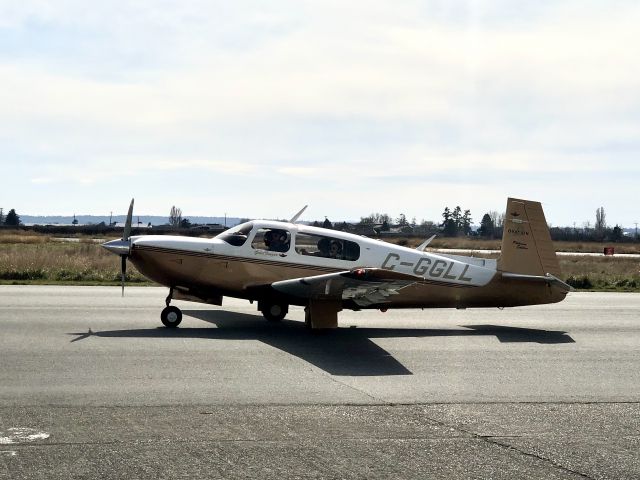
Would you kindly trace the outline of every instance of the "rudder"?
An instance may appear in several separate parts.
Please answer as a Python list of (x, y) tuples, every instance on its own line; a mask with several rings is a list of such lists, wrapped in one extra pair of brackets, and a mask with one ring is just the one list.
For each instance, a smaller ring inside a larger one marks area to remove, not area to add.
[(512, 198), (508, 198), (503, 228), (504, 228), (502, 240), (501, 253), (497, 266), (499, 271), (530, 275), (545, 275), (549, 273), (557, 277), (561, 276), (560, 266), (554, 249), (549, 230), (541, 204), (537, 202)]

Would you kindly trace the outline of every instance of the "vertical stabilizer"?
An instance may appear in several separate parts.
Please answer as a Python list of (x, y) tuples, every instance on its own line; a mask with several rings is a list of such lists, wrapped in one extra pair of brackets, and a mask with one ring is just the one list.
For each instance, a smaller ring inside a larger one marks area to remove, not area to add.
[(541, 204), (538, 202), (509, 198), (507, 202), (507, 209), (505, 215), (501, 251), (501, 255), (498, 261), (498, 271), (529, 275), (544, 275), (548, 273), (558, 277), (562, 275)]

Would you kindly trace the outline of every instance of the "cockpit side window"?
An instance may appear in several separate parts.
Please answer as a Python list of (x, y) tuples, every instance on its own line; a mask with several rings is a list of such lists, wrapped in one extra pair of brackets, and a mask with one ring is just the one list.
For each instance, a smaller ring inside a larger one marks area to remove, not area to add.
[(255, 249), (265, 250), (277, 252), (286, 252), (289, 250), (291, 241), (291, 235), (289, 231), (283, 229), (273, 228), (259, 228), (257, 231), (251, 245)]
[(360, 247), (356, 242), (330, 237), (298, 232), (296, 235), (296, 244), (295, 249), (297, 253), (304, 255), (352, 261), (358, 260), (360, 253)]
[(215, 237), (233, 246), (237, 246), (238, 247), (244, 245), (253, 227), (252, 223), (247, 225), (242, 225), (226, 231)]

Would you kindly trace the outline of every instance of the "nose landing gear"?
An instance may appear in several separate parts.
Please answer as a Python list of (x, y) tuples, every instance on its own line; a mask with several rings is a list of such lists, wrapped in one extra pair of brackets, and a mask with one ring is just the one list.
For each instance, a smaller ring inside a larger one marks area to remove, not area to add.
[(161, 315), (161, 320), (165, 327), (170, 328), (175, 328), (181, 323), (182, 317), (182, 313), (179, 308), (174, 306), (169, 306), (173, 295), (173, 289), (171, 288), (165, 302), (166, 302), (166, 307), (162, 310)]

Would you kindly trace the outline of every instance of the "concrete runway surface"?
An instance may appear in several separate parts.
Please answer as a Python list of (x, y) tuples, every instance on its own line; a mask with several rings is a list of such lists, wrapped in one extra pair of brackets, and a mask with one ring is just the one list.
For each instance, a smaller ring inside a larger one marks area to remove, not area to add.
[(572, 293), (565, 302), (555, 305), (499, 310), (420, 310), (341, 312), (339, 330), (318, 335), (303, 328), (303, 310), (294, 307), (285, 322), (270, 325), (248, 302), (226, 299), (223, 308), (175, 301), (185, 315), (179, 330), (164, 329), (159, 319), (167, 289), (129, 287), (123, 300), (118, 287), (62, 287), (0, 286), (0, 478), (613, 478), (640, 479), (640, 294)]

